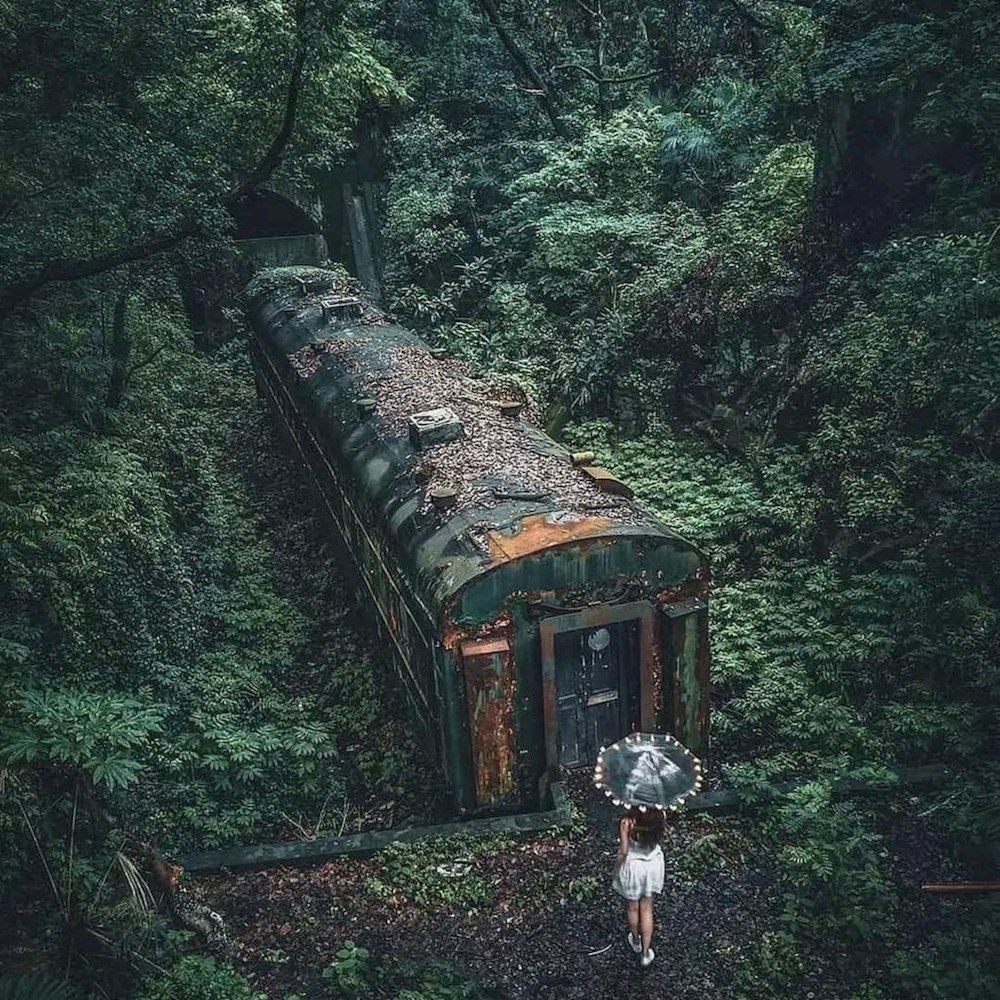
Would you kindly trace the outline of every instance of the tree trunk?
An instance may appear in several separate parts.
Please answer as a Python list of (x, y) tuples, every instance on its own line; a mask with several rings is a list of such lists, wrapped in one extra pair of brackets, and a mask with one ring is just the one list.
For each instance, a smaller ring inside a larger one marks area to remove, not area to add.
[(479, 5), (492, 25), (502, 43), (515, 63), (522, 71), (534, 87), (535, 93), (558, 135), (565, 139), (571, 138), (571, 132), (561, 118), (551, 89), (535, 68), (524, 51), (507, 29), (501, 18), (493, 0), (478, 0)]

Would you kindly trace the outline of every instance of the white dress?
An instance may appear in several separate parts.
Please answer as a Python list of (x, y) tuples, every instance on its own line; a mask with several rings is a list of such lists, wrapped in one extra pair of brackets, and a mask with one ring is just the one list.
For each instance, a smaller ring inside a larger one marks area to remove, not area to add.
[(626, 857), (616, 869), (612, 883), (613, 889), (626, 900), (632, 901), (662, 893), (664, 882), (664, 856), (659, 844), (647, 849), (631, 841)]

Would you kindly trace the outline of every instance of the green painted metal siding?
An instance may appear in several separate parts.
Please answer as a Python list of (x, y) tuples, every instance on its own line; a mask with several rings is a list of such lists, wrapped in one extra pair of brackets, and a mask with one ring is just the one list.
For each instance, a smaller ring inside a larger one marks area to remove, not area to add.
[(522, 558), (498, 565), (469, 583), (456, 596), (449, 616), (456, 622), (492, 621), (508, 606), (512, 594), (537, 594), (544, 591), (565, 592), (585, 592), (601, 586), (611, 588), (632, 585), (651, 596), (663, 588), (680, 585), (694, 578), (704, 563), (699, 553), (677, 545), (670, 537), (624, 527), (612, 533), (538, 551)]
[[(429, 505), (414, 473), (420, 456), (406, 435), (379, 414), (364, 415), (357, 403), (387, 368), (392, 347), (426, 350), (413, 334), (397, 326), (328, 321), (319, 303), (276, 282), (249, 302), (255, 357), (263, 388), (283, 420), (353, 566), (400, 678), (401, 688), (432, 744), (457, 805), (463, 810), (534, 805), (540, 776), (546, 769), (546, 711), (543, 706), (539, 625), (546, 616), (589, 606), (639, 601), (667, 609), (707, 591), (707, 561), (696, 547), (633, 505), (624, 516), (612, 517), (568, 508), (554, 499), (497, 501), (442, 513)], [(655, 670), (662, 670), (663, 722), (696, 747), (707, 727), (707, 628), (703, 611), (667, 619), (656, 627)], [(492, 669), (463, 663), (461, 648), (468, 641), (501, 636), (509, 643), (510, 659)], [(299, 377), (288, 359), (304, 347), (334, 338), (351, 343), (351, 359), (332, 351), (308, 378)], [(570, 463), (568, 452), (531, 425), (519, 422), (529, 449), (547, 460)], [(512, 751), (499, 755), (510, 774), (482, 774), (483, 766), (498, 767), (496, 748), (483, 742), (498, 734), (505, 748), (512, 732)]]
[[(493, 568), (469, 537), (472, 527), (514, 533), (527, 517), (562, 511), (564, 506), (550, 501), (505, 501), (449, 514), (421, 509), (422, 491), (414, 476), (418, 454), (406, 436), (390, 430), (378, 415), (365, 418), (358, 411), (357, 401), (367, 395), (364, 378), (376, 378), (388, 368), (387, 352), (394, 347), (423, 348), (422, 342), (411, 333), (394, 325), (367, 325), (361, 322), (331, 323), (324, 321), (320, 305), (289, 290), (278, 290), (250, 303), (250, 320), (259, 338), (269, 346), (276, 363), (287, 367), (295, 397), (354, 490), (393, 549), (396, 561), (408, 580), (415, 600), (437, 621), (457, 593)], [(355, 344), (351, 365), (335, 353), (327, 355), (318, 371), (306, 380), (293, 375), (287, 358), (307, 345), (335, 338)], [(672, 539), (704, 562), (696, 547), (636, 508), (629, 524), (608, 526), (608, 536), (622, 533)], [(525, 433), (533, 439), (532, 450), (569, 460), (570, 453), (536, 429), (524, 423)]]
[(376, 614), (375, 623), (384, 637), (401, 681), (404, 696), (429, 741), (439, 740), (439, 697), (433, 661), (435, 623), (415, 601), (399, 568), (381, 533), (365, 522), (366, 511), (337, 466), (326, 460), (325, 450), (296, 404), (295, 384), (269, 349), (257, 343), (255, 348), (258, 376), (265, 397), (281, 419), (281, 426), (308, 473), (310, 482), (320, 500), (320, 508), (334, 526), (338, 548), (345, 554), (357, 580), (367, 593)]

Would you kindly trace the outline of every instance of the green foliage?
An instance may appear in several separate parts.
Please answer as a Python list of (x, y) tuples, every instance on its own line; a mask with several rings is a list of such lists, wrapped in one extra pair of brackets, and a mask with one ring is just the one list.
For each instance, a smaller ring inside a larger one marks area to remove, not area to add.
[(507, 843), (507, 839), (502, 837), (486, 838), (462, 835), (448, 838), (392, 844), (378, 854), (380, 872), (366, 881), (366, 892), (383, 899), (399, 897), (422, 907), (455, 906), (471, 909), (490, 905), (494, 897), (490, 881), (482, 870), (484, 860)]
[[(140, 247), (149, 236), (166, 237), (167, 250), (182, 240), (168, 238), (178, 232), (216, 243), (229, 236), (233, 224), (223, 206), (235, 183), (251, 180), (255, 165), (265, 166), (288, 103), (289, 76), (300, 44), (305, 44), (308, 56), (296, 103), (286, 177), (295, 177), (348, 143), (354, 113), (364, 99), (392, 102), (406, 95), (374, 51), (361, 11), (321, 0), (305, 5), (234, 0), (207, 6), (196, 0), (172, 0), (154, 7), (133, 1), (118, 6), (103, 0), (57, 0), (42, 8), (24, 0), (7, 0), (0, 36), (0, 127), (8, 138), (0, 154), (0, 297), (36, 275), (73, 278), (94, 264), (101, 274), (103, 255), (119, 248)], [(141, 250), (123, 262), (148, 256)]]
[(566, 894), (571, 901), (578, 903), (593, 903), (602, 897), (605, 891), (605, 887), (600, 879), (595, 876), (585, 875), (570, 880), (567, 886)]
[[(171, 335), (153, 364), (135, 374), (132, 390), (143, 402), (118, 411), (114, 435), (96, 433), (74, 420), (77, 399), (99, 391), (105, 373), (98, 365), (68, 382), (68, 389), (10, 408), (0, 469), (4, 506), (2, 646), (4, 699), (9, 720), (2, 743), (5, 762), (41, 777), (49, 767), (72, 767), (116, 799), (116, 805), (168, 849), (280, 836), (285, 814), (315, 819), (325, 798), (346, 795), (345, 768), (338, 763), (340, 738), (353, 740), (380, 719), (372, 669), (364, 651), (342, 640), (321, 651), (327, 626), (276, 575), (276, 553), (265, 539), (243, 475), (228, 456), (261, 433), (246, 362), (238, 355), (213, 361), (199, 357), (163, 319), (163, 309), (150, 303), (132, 318), (138, 338), (160, 339), (165, 325)], [(58, 386), (68, 363), (58, 344), (24, 338), (11, 358), (6, 381), (27, 391), (35, 372), (47, 372)], [(394, 762), (398, 754), (369, 754), (361, 764), (368, 787), (402, 787)], [(290, 664), (310, 661), (314, 683), (287, 675)], [(141, 774), (143, 779), (127, 798), (117, 794)], [(100, 346), (81, 338), (80, 357)], [(318, 575), (313, 587), (330, 586)]]
[(243, 291), (243, 297), (248, 302), (267, 297), (280, 290), (293, 290), (303, 282), (318, 281), (326, 282), (329, 278), (329, 273), (332, 269), (346, 284), (352, 280), (344, 268), (332, 265), (328, 268), (319, 268), (301, 265), (268, 268), (255, 275)]
[(817, 781), (798, 787), (774, 813), (772, 822), (783, 846), (778, 850), (792, 891), (787, 893), (783, 921), (789, 932), (817, 943), (832, 934), (841, 947), (875, 945), (893, 940), (897, 903), (893, 887), (879, 860), (883, 853), (882, 838), (868, 827), (855, 803), (831, 802), (829, 787)]
[(163, 732), (164, 707), (146, 704), (131, 698), (72, 690), (47, 690), (40, 692), (27, 692), (16, 701), (5, 739), (0, 746), (0, 752), (6, 764), (34, 763), (64, 766), (81, 772), (96, 785), (112, 790), (125, 788), (138, 777), (142, 765), (131, 755), (148, 748), (151, 735)]
[(677, 860), (678, 873), (687, 881), (697, 882), (714, 872), (738, 866), (744, 862), (746, 857), (746, 847), (741, 836), (730, 826), (720, 824), (707, 817), (685, 817), (685, 825), (695, 825), (705, 831), (690, 843)]
[[(935, 813), (979, 864), (996, 866), (998, 730), (1000, 411), (1000, 242), (996, 234), (998, 9), (987, 0), (897, 5), (851, 0), (806, 5), (771, 2), (504, 6), (500, 13), (546, 85), (529, 87), (490, 22), (465, 0), (344, 5), (309, 3), (307, 75), (283, 179), (300, 180), (337, 159), (357, 135), (373, 136), (350, 171), (385, 173), (381, 246), (390, 307), (491, 377), (536, 395), (572, 443), (591, 448), (665, 520), (709, 549), (713, 563), (714, 752), (729, 782), (757, 795), (776, 780), (811, 778), (784, 802), (761, 804), (784, 893), (778, 929), (762, 938), (737, 975), (734, 996), (796, 996), (808, 969), (851, 945), (859, 961), (842, 975), (858, 1000), (949, 1000), (990, 991), (988, 951), (996, 919), (978, 910), (912, 947), (880, 814), (835, 799), (836, 781), (884, 775), (887, 765), (942, 758), (968, 779)], [(0, 705), (4, 724), (0, 843), (5, 891), (40, 868), (37, 833), (63, 917), (96, 921), (135, 946), (150, 931), (125, 844), (137, 832), (180, 850), (317, 830), (357, 789), (405, 792), (408, 750), (386, 718), (370, 659), (328, 610), (342, 600), (326, 555), (290, 558), (316, 540), (295, 530), (290, 499), (239, 460), (264, 435), (239, 346), (208, 359), (195, 352), (173, 297), (177, 266), (219, 265), (188, 247), (176, 256), (64, 286), (5, 325), (0, 430)], [(221, 200), (274, 138), (297, 40), (292, 2), (5, 2), (0, 18), (0, 298), (23, 277), (184, 225), (204, 244), (217, 248), (232, 229)], [(386, 850), (367, 891), (424, 907), (489, 905), (486, 846), (447, 842)], [(347, 942), (327, 980), (340, 996), (472, 997), (451, 971), (384, 961)], [(194, 959), (143, 988), (153, 996), (245, 996), (230, 970)], [(692, 879), (739, 855), (740, 847), (710, 830), (681, 864)], [(583, 901), (595, 890), (587, 875), (550, 890)]]
[(26, 974), (22, 975), (8, 975), (0, 976), (0, 1000), (76, 1000), (78, 994), (68, 982), (36, 974)]
[(340, 992), (348, 994), (361, 989), (371, 974), (370, 962), (371, 954), (369, 950), (358, 946), (352, 941), (348, 940), (338, 949), (335, 959), (322, 972), (323, 979), (332, 981)]
[(166, 974), (150, 977), (141, 984), (136, 1000), (267, 1000), (267, 995), (254, 989), (245, 978), (229, 966), (221, 964), (211, 957), (195, 955), (188, 955), (178, 961)]
[(786, 991), (796, 990), (802, 972), (806, 970), (806, 962), (793, 936), (785, 931), (766, 933), (753, 945), (749, 953), (742, 957), (733, 986), (732, 997), (736, 1000), (777, 1000), (790, 994)]
[(995, 907), (981, 901), (971, 905), (971, 910), (961, 927), (952, 927), (934, 934), (929, 947), (904, 951), (892, 956), (889, 972), (907, 996), (930, 1000), (960, 1000), (964, 997), (975, 996), (990, 1000), (1000, 997), (1000, 983), (997, 976)]
[(352, 941), (345, 941), (338, 950), (335, 958), (323, 971), (322, 976), (333, 988), (332, 996), (346, 1000), (360, 1000), (367, 997), (392, 998), (396, 1000), (479, 1000), (483, 995), (475, 986), (444, 962), (432, 960), (409, 962), (375, 957), (369, 950), (357, 945)]

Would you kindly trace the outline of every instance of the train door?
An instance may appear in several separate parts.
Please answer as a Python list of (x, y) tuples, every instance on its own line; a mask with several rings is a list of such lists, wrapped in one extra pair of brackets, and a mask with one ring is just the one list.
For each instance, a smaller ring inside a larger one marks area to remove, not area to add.
[(600, 606), (544, 620), (541, 627), (547, 761), (550, 768), (592, 765), (601, 747), (652, 721), (649, 710), (652, 700), (649, 666), (652, 643), (651, 605), (643, 601), (625, 605)]
[(601, 746), (613, 742), (638, 726), (633, 700), (638, 688), (637, 621), (630, 621), (574, 630), (556, 634), (554, 643), (559, 723), (559, 763), (565, 767), (594, 762)]

